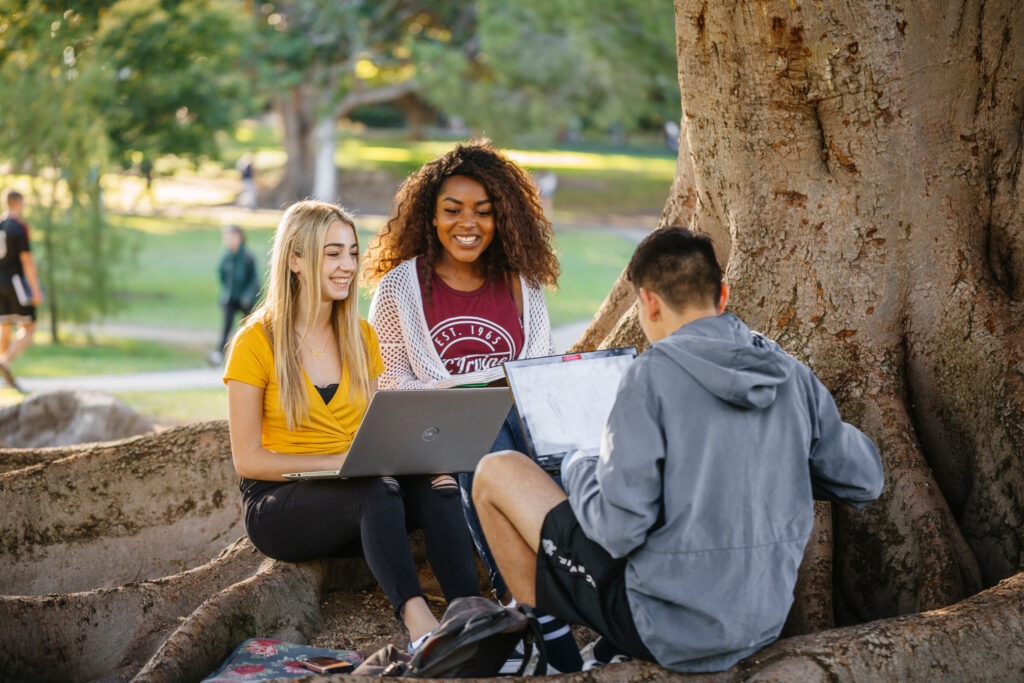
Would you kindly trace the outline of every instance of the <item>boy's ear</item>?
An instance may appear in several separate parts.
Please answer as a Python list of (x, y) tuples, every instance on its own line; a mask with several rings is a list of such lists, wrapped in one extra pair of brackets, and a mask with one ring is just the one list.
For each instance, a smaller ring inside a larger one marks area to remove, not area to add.
[(721, 315), (724, 311), (728, 302), (729, 296), (731, 291), (729, 286), (724, 280), (721, 284), (720, 294), (718, 307), (717, 311)]
[(652, 322), (655, 322), (661, 318), (661, 301), (657, 294), (642, 287), (638, 289), (637, 294), (642, 304), (639, 314), (644, 315)]

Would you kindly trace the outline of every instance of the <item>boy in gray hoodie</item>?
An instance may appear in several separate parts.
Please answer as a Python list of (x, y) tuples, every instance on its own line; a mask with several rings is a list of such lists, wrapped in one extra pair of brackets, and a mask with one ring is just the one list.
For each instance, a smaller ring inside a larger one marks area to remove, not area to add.
[(872, 440), (842, 420), (831, 395), (808, 368), (723, 310), (729, 295), (709, 239), (679, 227), (654, 231), (638, 247), (625, 272), (637, 292), (639, 321), (652, 346), (626, 370), (604, 433), (599, 457), (577, 451), (562, 462), (562, 479), (568, 496), (528, 457), (512, 451), (488, 455), (478, 464), (473, 495), (488, 542), (515, 598), (572, 623), (583, 624), (602, 634), (617, 650), (677, 671), (722, 671), (776, 639), (787, 617), (803, 552), (813, 526), (813, 498), (863, 505), (881, 495), (884, 471)]

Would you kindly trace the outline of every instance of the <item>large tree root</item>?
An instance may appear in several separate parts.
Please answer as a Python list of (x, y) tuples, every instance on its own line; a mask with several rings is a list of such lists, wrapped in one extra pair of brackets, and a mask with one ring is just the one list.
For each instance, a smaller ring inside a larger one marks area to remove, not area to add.
[(645, 662), (615, 664), (578, 674), (561, 676), (554, 680), (580, 683), (618, 683), (622, 681), (668, 682), (706, 681), (710, 683), (756, 682), (761, 683), (812, 683), (902, 681), (1001, 681), (1020, 680), (1024, 674), (1024, 574), (1017, 574), (994, 587), (950, 607), (777, 641), (744, 660), (728, 671), (715, 674), (679, 674)]
[(779, 641), (737, 665), (730, 680), (773, 681), (937, 681), (999, 681), (1020, 680), (1024, 674), (1024, 573), (1019, 573), (989, 589), (949, 607)]
[[(10, 587), (72, 584), (75, 574), (97, 575), (89, 561), (108, 568), (110, 560), (101, 556), (124, 545), (139, 554), (138, 533), (159, 538), (159, 545), (180, 549), (192, 543), (191, 556), (224, 539), (238, 521), (208, 523), (222, 514), (221, 504), (180, 505), (183, 497), (202, 502), (234, 497), (234, 475), (227, 460), (225, 423), (212, 423), (106, 444), (60, 449), (59, 458), (0, 475), (0, 506), (6, 511), (0, 525), (0, 586), (8, 595), (0, 596), (0, 681), (133, 680), (164, 683), (198, 680), (218, 667), (237, 644), (249, 637), (276, 637), (301, 643), (322, 634), (321, 601), (326, 590), (362, 590), (374, 584), (361, 560), (338, 560), (297, 565), (266, 560), (244, 539), (225, 550), (191, 558), (189, 570), (168, 569), (178, 560), (153, 548), (158, 561), (122, 554), (115, 577), (134, 576), (138, 565), (151, 563), (152, 578), (81, 590), (53, 589), (42, 595), (11, 595)], [(688, 680), (738, 681), (829, 680), (1018, 680), (1024, 673), (1024, 574), (1019, 574), (992, 588), (948, 608), (785, 639), (769, 646), (725, 673), (687, 677), (648, 663), (634, 662), (561, 677), (565, 680), (605, 682), (627, 680), (667, 681)], [(827, 627), (830, 608), (819, 603), (819, 610), (795, 609), (786, 633), (800, 633)], [(803, 571), (812, 585), (828, 583), (812, 576), (830, 574), (827, 552), (817, 557), (811, 548)], [(827, 510), (819, 505), (817, 546), (827, 549), (831, 526)], [(35, 577), (25, 570), (41, 557), (49, 571), (66, 572), (66, 577)], [(804, 609), (818, 602), (801, 588)], [(53, 558), (63, 553), (76, 559), (59, 566)], [(344, 634), (330, 634), (329, 641), (342, 642)], [(188, 472), (194, 468), (202, 474), (193, 480)], [(125, 519), (136, 523), (127, 534)]]
[(267, 560), (257, 574), (228, 588), (206, 601), (176, 630), (166, 639), (158, 651), (132, 681), (143, 683), (167, 683), (199, 680), (216, 669), (240, 642), (254, 636), (274, 638), (294, 642), (306, 642), (321, 620), (320, 600), (327, 572), (325, 562), (293, 564)]
[(219, 557), (196, 569), (157, 580), (85, 592), (39, 596), (0, 596), (0, 680), (65, 682), (101, 679), (128, 680), (179, 624), (214, 594), (252, 575), (264, 560), (246, 540), (234, 544)]

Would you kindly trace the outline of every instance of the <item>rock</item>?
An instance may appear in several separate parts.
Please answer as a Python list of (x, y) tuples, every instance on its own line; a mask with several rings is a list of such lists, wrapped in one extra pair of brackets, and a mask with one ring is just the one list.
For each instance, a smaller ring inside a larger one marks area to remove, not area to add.
[(0, 441), (7, 448), (34, 448), (71, 445), (115, 440), (154, 431), (154, 424), (111, 395), (96, 391), (54, 391), (33, 394), (20, 403), (0, 410)]

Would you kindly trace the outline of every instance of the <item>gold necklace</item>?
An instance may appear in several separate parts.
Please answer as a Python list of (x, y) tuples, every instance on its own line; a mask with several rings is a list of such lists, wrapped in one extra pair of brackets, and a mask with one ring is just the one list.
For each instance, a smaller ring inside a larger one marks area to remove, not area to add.
[(310, 353), (310, 354), (316, 358), (320, 358), (324, 356), (330, 343), (330, 340), (326, 343), (320, 351), (317, 351), (310, 346), (303, 337), (302, 343), (307, 349)]

